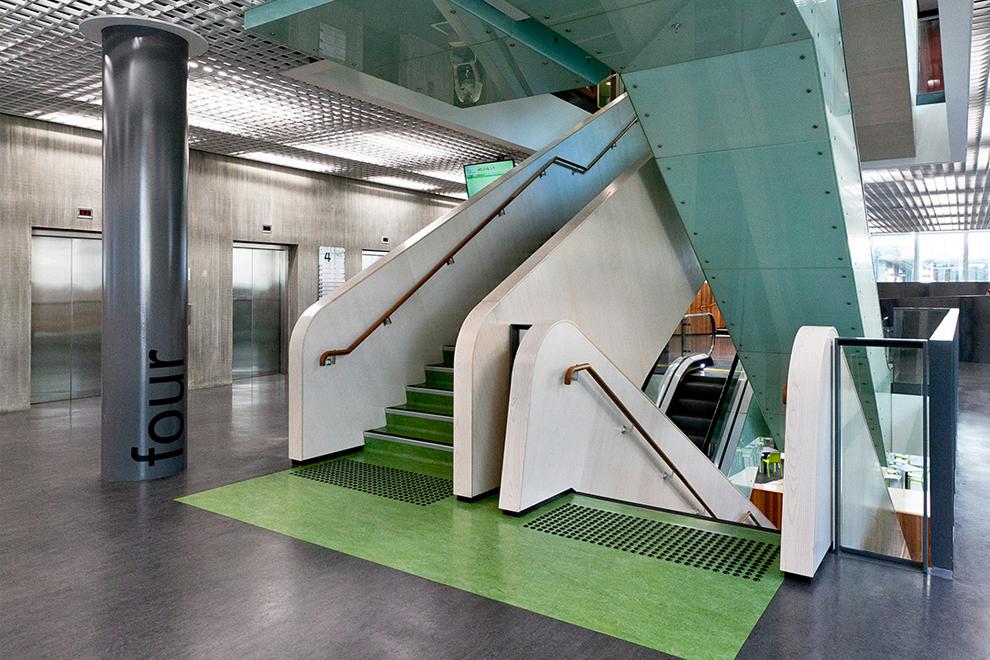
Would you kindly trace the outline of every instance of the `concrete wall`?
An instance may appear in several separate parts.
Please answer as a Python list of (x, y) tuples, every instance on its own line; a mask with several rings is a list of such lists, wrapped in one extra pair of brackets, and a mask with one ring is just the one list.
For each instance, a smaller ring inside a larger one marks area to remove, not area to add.
[[(344, 246), (347, 251), (347, 277), (359, 272), (361, 248), (380, 248), (380, 237), (387, 234), (396, 245), (455, 204), (442, 198), (201, 152), (190, 152), (189, 201), (190, 322), (189, 333), (189, 386), (202, 388), (231, 382), (232, 241), (244, 241), (280, 244), (290, 246), (286, 338), (298, 315), (317, 298), (318, 246), (324, 245)], [(31, 228), (101, 230), (101, 142), (99, 133), (0, 114), (0, 326), (0, 412), (27, 408), (30, 390), (30, 312)], [(77, 207), (94, 208), (94, 219), (85, 221), (75, 219)], [(272, 234), (262, 233), (262, 224), (272, 224)]]

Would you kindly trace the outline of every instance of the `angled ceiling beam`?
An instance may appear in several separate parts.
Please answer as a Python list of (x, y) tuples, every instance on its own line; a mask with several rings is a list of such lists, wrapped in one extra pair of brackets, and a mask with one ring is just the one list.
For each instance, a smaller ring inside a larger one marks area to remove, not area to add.
[(572, 72), (584, 80), (590, 85), (596, 84), (611, 74), (611, 68), (533, 18), (519, 20), (504, 13), (484, 0), (449, 0), (449, 2), (511, 37), (541, 55)]

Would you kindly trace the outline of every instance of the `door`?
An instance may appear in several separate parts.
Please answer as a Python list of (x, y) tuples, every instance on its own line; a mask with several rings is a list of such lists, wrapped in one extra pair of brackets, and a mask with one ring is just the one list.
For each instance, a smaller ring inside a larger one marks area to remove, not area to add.
[(361, 269), (364, 270), (388, 254), (387, 251), (380, 250), (362, 249), (362, 260)]
[(233, 317), (232, 321), (233, 347), (232, 377), (238, 379), (280, 373), (282, 364), (284, 311), (283, 306), (283, 295), (287, 272), (287, 250), (280, 246), (235, 244), (233, 250)]
[(100, 371), (102, 308), (102, 242), (98, 235), (38, 231), (32, 239), (31, 374), (31, 402), (35, 403), (98, 396), (101, 388)]

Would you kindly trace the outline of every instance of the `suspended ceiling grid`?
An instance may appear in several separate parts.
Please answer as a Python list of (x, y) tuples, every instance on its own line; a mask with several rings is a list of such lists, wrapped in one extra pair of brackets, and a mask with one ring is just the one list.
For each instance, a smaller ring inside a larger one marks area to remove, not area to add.
[(243, 29), (243, 12), (264, 0), (223, 1), (211, 0), (164, 1), (160, 0), (0, 0), (0, 112), (97, 130), (101, 124), (101, 59), (99, 46), (86, 40), (78, 31), (79, 22), (92, 15), (133, 14), (175, 22), (195, 30), (209, 42), (209, 52), (190, 64), (189, 97), (190, 144), (194, 149), (456, 197), (464, 197), (462, 166), (466, 163), (487, 161), (507, 156), (520, 160), (527, 154), (506, 152), (506, 148), (383, 108), (280, 76), (282, 71), (310, 63), (315, 59), (253, 36)]
[[(520, 160), (525, 154), (506, 154), (504, 148), (378, 106), (281, 77), (280, 72), (314, 61), (311, 57), (260, 39), (243, 31), (243, 12), (264, 0), (191, 0), (171, 2), (156, 0), (0, 0), (0, 112), (99, 130), (100, 124), (100, 49), (78, 33), (78, 23), (88, 16), (110, 13), (129, 13), (174, 21), (196, 30), (208, 40), (211, 50), (190, 69), (190, 141), (194, 149), (453, 196), (463, 196), (462, 164), (509, 156)], [(974, 1), (968, 156), (965, 163), (945, 163), (899, 169), (866, 170), (864, 180), (869, 222), (873, 233), (966, 229), (990, 229), (990, 207), (987, 190), (990, 138), (982, 129), (987, 99), (987, 74), (990, 61), (990, 0)]]
[(987, 103), (987, 81), (990, 64), (990, 0), (975, 0), (974, 6), (971, 55), (969, 116), (968, 121), (968, 148), (965, 162), (940, 163), (914, 167), (864, 171), (864, 189), (871, 232), (882, 233), (945, 230), (990, 230), (990, 203), (988, 187), (990, 172), (990, 126), (985, 130), (984, 121)]

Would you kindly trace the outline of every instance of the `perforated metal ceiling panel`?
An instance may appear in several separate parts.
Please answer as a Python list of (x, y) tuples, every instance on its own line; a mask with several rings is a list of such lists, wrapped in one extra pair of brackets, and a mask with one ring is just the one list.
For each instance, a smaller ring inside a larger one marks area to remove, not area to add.
[(409, 116), (282, 77), (279, 72), (315, 61), (310, 57), (260, 39), (243, 30), (243, 11), (263, 0), (226, 1), (216, 0), (0, 0), (0, 112), (99, 130), (101, 121), (101, 67), (99, 47), (87, 41), (77, 30), (82, 19), (99, 14), (133, 14), (176, 22), (196, 31), (210, 42), (208, 54), (191, 63), (189, 89), (190, 143), (196, 149), (446, 195), (463, 196), (462, 164), (510, 156), (520, 161), (526, 154), (506, 153), (505, 148)]
[(987, 80), (990, 67), (990, 0), (975, 0), (974, 6), (971, 54), (969, 115), (968, 120), (968, 148), (965, 162), (932, 164), (923, 166), (864, 171), (864, 185), (869, 224), (873, 233), (945, 230), (990, 229), (990, 200), (988, 196), (988, 177), (990, 173), (990, 127), (984, 126), (987, 101)]

